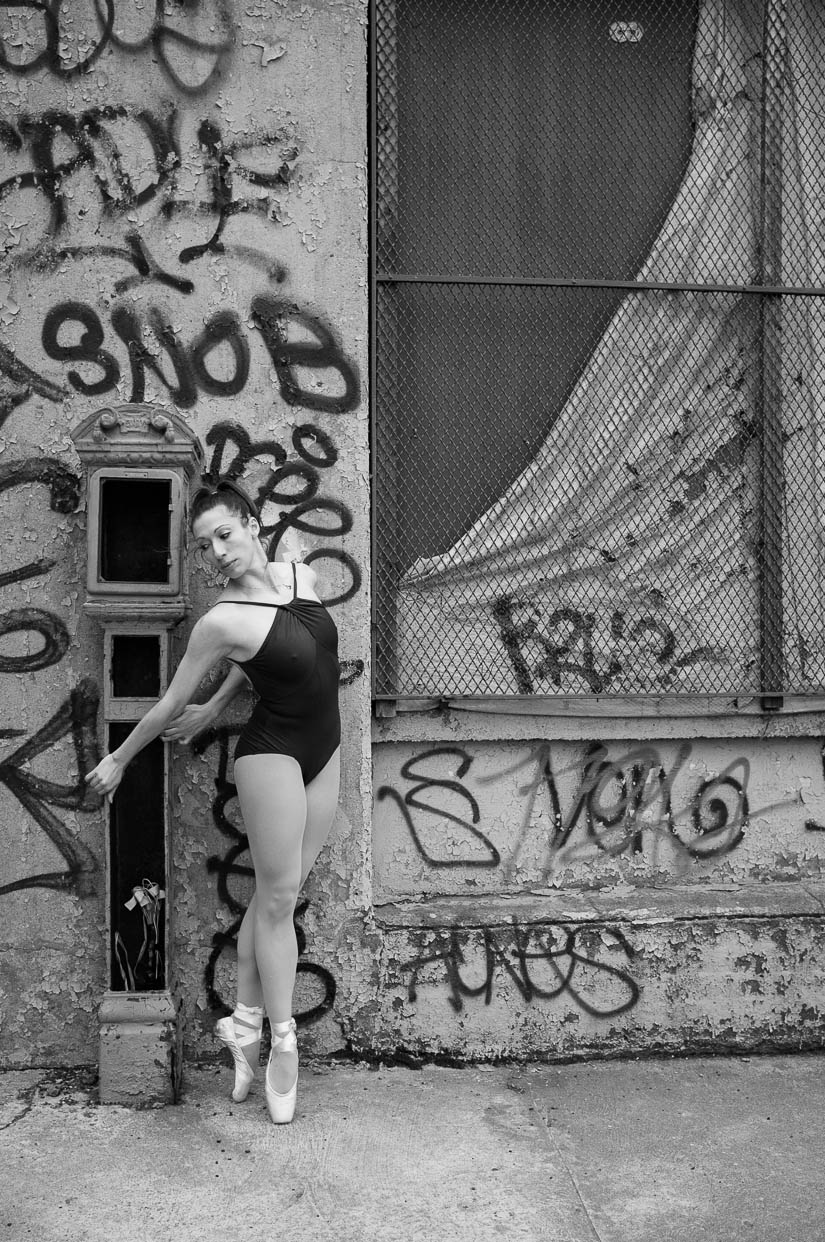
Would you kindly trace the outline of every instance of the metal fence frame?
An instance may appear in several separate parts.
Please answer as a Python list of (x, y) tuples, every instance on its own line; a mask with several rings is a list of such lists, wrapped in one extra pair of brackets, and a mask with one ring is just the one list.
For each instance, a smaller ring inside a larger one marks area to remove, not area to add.
[[(369, 59), (370, 220), (369, 225), (370, 316), (370, 377), (372, 477), (376, 472), (377, 298), (379, 286), (409, 284), (492, 286), (616, 290), (628, 294), (653, 292), (719, 294), (759, 298), (759, 367), (756, 413), (761, 432), (759, 447), (759, 611), (760, 689), (758, 695), (744, 694), (738, 701), (726, 692), (717, 696), (725, 701), (724, 710), (780, 710), (787, 699), (783, 682), (782, 505), (784, 490), (778, 351), (778, 310), (782, 297), (825, 298), (825, 286), (781, 284), (781, 258), (778, 252), (780, 206), (777, 149), (782, 118), (770, 107), (784, 73), (781, 40), (783, 0), (764, 0), (761, 129), (761, 200), (759, 222), (759, 281), (751, 284), (669, 282), (551, 277), (489, 277), (427, 272), (388, 273), (379, 269), (377, 237), (380, 204), (378, 196), (378, 74), (376, 29), (377, 9), (384, 0), (371, 0)], [(647, 707), (657, 713), (662, 702), (670, 702), (677, 715), (698, 708), (711, 713), (722, 710), (712, 694), (663, 694), (659, 703), (651, 706), (651, 696), (618, 695), (619, 715)], [(379, 689), (374, 682), (373, 697), (379, 710), (393, 711), (389, 704), (397, 700), (444, 702), (454, 699), (506, 701), (509, 696), (477, 694), (439, 696), (412, 694), (401, 688)], [(381, 534), (374, 489), (371, 525), (375, 589), (372, 594), (373, 670), (376, 666), (374, 648), (381, 587), (376, 577), (375, 562)], [(563, 708), (572, 700), (586, 708), (588, 699), (606, 700), (612, 696), (568, 693), (549, 696), (534, 695), (532, 699), (551, 699)]]

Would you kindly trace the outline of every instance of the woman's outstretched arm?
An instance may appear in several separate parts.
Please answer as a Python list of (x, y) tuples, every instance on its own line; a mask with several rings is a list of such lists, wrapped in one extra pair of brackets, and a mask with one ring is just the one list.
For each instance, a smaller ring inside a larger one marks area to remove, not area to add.
[(165, 694), (142, 718), (120, 746), (112, 754), (106, 755), (86, 778), (94, 792), (110, 798), (119, 784), (125, 767), (143, 748), (161, 734), (175, 717), (179, 715), (194, 694), (206, 674), (218, 661), (234, 650), (235, 644), (227, 624), (216, 613), (208, 613), (194, 627), (185, 653)]
[(228, 673), (214, 694), (203, 704), (189, 704), (171, 722), (163, 731), (162, 736), (164, 740), (186, 744), (214, 723), (239, 691), (248, 684), (248, 680), (240, 668), (233, 664)]

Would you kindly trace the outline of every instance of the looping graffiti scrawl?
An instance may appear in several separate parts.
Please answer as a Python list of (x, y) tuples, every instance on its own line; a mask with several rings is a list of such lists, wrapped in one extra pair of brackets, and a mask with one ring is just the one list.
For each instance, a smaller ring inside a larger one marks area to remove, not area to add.
[(438, 982), (432, 966), (441, 968), (448, 991), (448, 1002), (456, 1013), (463, 1011), (465, 999), (481, 999), (489, 1006), (498, 974), (510, 980), (526, 1004), (535, 1000), (552, 1001), (566, 994), (588, 1015), (598, 1018), (617, 1017), (635, 1007), (640, 995), (640, 987), (627, 970), (600, 959), (585, 942), (598, 939), (601, 945), (605, 936), (615, 944), (628, 961), (632, 961), (636, 952), (621, 930), (608, 927), (573, 929), (554, 922), (523, 927), (516, 921), (506, 930), (454, 928), (436, 934), (434, 947), (431, 933), (422, 938), (422, 954), (404, 964), (403, 971), (409, 973), (408, 995), (411, 1002), (416, 1002), (425, 971), (428, 984)]
[[(275, 464), (252, 498), (263, 515), (266, 505), (286, 505), (288, 509), (279, 511), (277, 521), (263, 524), (262, 532), (269, 540), (269, 558), (275, 560), (283, 536), (291, 529), (317, 537), (339, 537), (351, 532), (354, 520), (349, 509), (339, 500), (317, 496), (321, 483), (320, 471), (330, 469), (338, 461), (338, 453), (331, 436), (314, 424), (303, 424), (293, 429), (290, 441), (299, 461), (287, 462), (287, 450), (276, 440), (254, 441), (239, 423), (221, 422), (212, 427), (206, 436), (207, 444), (214, 448), (206, 476), (214, 482), (222, 475), (236, 480), (252, 460), (272, 459)], [(355, 558), (345, 550), (330, 546), (318, 546), (305, 556), (305, 563), (310, 564), (321, 559), (333, 559), (345, 567), (350, 581), (339, 594), (325, 599), (328, 608), (347, 601), (359, 591), (362, 581), (361, 570)], [(230, 460), (227, 450), (230, 446), (236, 450)], [(329, 522), (317, 519), (323, 515), (329, 515)]]
[[(0, 184), (0, 194), (15, 246), (7, 239), (6, 269), (51, 274), (94, 261), (99, 281), (109, 281), (108, 326), (92, 304), (69, 297), (56, 301), (44, 315), (39, 337), (46, 358), (67, 365), (65, 382), (46, 374), (37, 360), (6, 345), (0, 347), (2, 418), (34, 395), (56, 404), (73, 392), (95, 397), (116, 390), (125, 374), (130, 378), (129, 401), (144, 401), (148, 372), (181, 410), (194, 407), (200, 395), (235, 398), (248, 383), (251, 363), (250, 343), (239, 314), (224, 308), (199, 321), (186, 341), (178, 314), (158, 300), (138, 308), (129, 296), (139, 285), (154, 284), (185, 299), (196, 293), (193, 265), (218, 253), (262, 273), (268, 286), (282, 286), (289, 270), (266, 248), (225, 240), (230, 219), (249, 212), (262, 217), (268, 228), (279, 221), (278, 191), (288, 189), (299, 145), (285, 128), (226, 140), (214, 119), (200, 121), (193, 150), (184, 151), (174, 108), (167, 114), (136, 113), (114, 106), (74, 115), (54, 112), (0, 125), (0, 140), (15, 168)], [(251, 292), (244, 319), (261, 342), (284, 404), (327, 414), (354, 410), (360, 401), (359, 375), (324, 318), (295, 299), (263, 289)], [(177, 177), (194, 162), (203, 166), (204, 197), (178, 197)], [(87, 203), (98, 203), (98, 229), (90, 234), (87, 218), (81, 242), (70, 236), (79, 225), (74, 199), (81, 194)], [(156, 202), (161, 226), (151, 246), (145, 234), (151, 219), (137, 229), (135, 209)], [(15, 217), (21, 211), (27, 242), (38, 233), (31, 195), (39, 195), (46, 209), (40, 243), (21, 251), (23, 226)], [(173, 220), (197, 229), (201, 239), (174, 248)]]
[[(435, 747), (406, 762), (402, 767), (400, 775), (406, 780), (417, 780), (416, 784), (402, 796), (396, 789), (387, 785), (380, 787), (376, 794), (377, 803), (389, 798), (395, 802), (402, 814), (419, 855), (432, 867), (446, 867), (459, 865), (489, 868), (498, 866), (501, 860), (499, 852), (488, 838), (477, 826), (480, 819), (480, 808), (477, 800), (460, 781), (472, 764), (472, 757), (460, 747)], [(452, 857), (440, 857), (428, 851), (411, 812), (419, 810), (441, 821), (445, 819), (467, 833), (482, 844), (484, 851), (481, 857), (471, 856), (462, 858), (460, 864)], [(471, 818), (470, 822), (441, 807), (421, 800), (417, 796), (430, 790), (439, 790), (456, 793), (466, 801)], [(417, 766), (432, 758), (457, 758), (456, 779), (446, 780), (418, 771)]]
[[(552, 802), (554, 829), (549, 849), (556, 854), (567, 845), (574, 829), (583, 818), (587, 839), (603, 853), (615, 855), (628, 851), (641, 852), (644, 832), (664, 832), (672, 843), (692, 858), (713, 858), (732, 852), (742, 842), (750, 813), (747, 790), (751, 766), (743, 756), (727, 766), (723, 772), (703, 780), (694, 788), (689, 807), (690, 832), (681, 827), (673, 803), (673, 785), (692, 755), (691, 743), (681, 743), (671, 764), (666, 764), (656, 746), (643, 743), (613, 760), (603, 744), (594, 742), (586, 750), (579, 788), (568, 815), (564, 815), (551, 760), (550, 743), (539, 744), (534, 751), (535, 777), (524, 791), (532, 798), (541, 784), (545, 784)], [(646, 817), (644, 813), (659, 807), (658, 817)]]
[(232, 0), (188, 0), (183, 4), (170, 0), (155, 0), (154, 5), (134, 6), (134, 0), (94, 0), (93, 6), (83, 5), (82, 18), (92, 19), (81, 25), (75, 5), (66, 0), (15, 0), (2, 6), (11, 12), (6, 14), (0, 38), (0, 67), (12, 75), (28, 76), (43, 70), (65, 81), (89, 72), (109, 47), (128, 57), (150, 54), (177, 91), (194, 96), (207, 89), (219, 74), (234, 43)]
[[(202, 241), (174, 248), (175, 260), (184, 266), (208, 254), (223, 254), (227, 249), (223, 235), (229, 221), (235, 216), (252, 214), (274, 223), (278, 215), (276, 193), (288, 189), (299, 148), (294, 132), (285, 127), (254, 131), (239, 138), (226, 138), (217, 120), (200, 119), (194, 134), (195, 153), (183, 149), (183, 119), (174, 104), (162, 112), (111, 105), (73, 113), (51, 110), (39, 115), (21, 114), (13, 125), (7, 120), (0, 122), (0, 144), (6, 150), (5, 166), (13, 171), (0, 182), (0, 198), (9, 212), (25, 205), (29, 221), (25, 237), (30, 246), (16, 257), (17, 265), (51, 272), (70, 259), (117, 258), (133, 268), (138, 275), (117, 283), (114, 290), (121, 294), (139, 282), (139, 278), (155, 278), (182, 292), (191, 292), (191, 279), (184, 276), (169, 277), (155, 264), (138, 232), (129, 225), (139, 207), (145, 226), (155, 218), (166, 228), (159, 240), (168, 248), (174, 247), (175, 236), (168, 226), (178, 219), (206, 222)], [(95, 211), (99, 231), (109, 223), (125, 223), (125, 246), (121, 248), (100, 241), (85, 246), (71, 243), (75, 197), (82, 190)], [(196, 158), (203, 169), (203, 193), (195, 198), (178, 194), (181, 171)], [(280, 282), (287, 272), (274, 258), (260, 255), (257, 263)], [(35, 216), (32, 190), (43, 214)], [(259, 198), (261, 188), (272, 192)]]
[[(512, 764), (476, 777), (476, 787), (485, 791), (522, 769), (532, 773), (518, 788), (519, 803), (513, 806), (512, 832), (504, 858), (483, 827), (481, 803), (466, 783), (477, 756), (460, 746), (436, 746), (421, 752), (401, 765), (400, 779), (414, 784), (403, 793), (388, 783), (378, 787), (375, 804), (390, 800), (398, 807), (418, 856), (431, 868), (497, 868), (501, 863), (505, 876), (512, 877), (517, 869), (524, 836), (532, 822), (542, 790), (550, 806), (550, 831), (545, 844), (544, 879), (550, 875), (557, 860), (573, 847), (575, 829), (581, 828), (586, 848), (612, 857), (641, 853), (647, 836), (667, 841), (678, 853), (689, 859), (712, 859), (731, 853), (742, 843), (751, 813), (747, 790), (751, 771), (747, 758), (737, 758), (722, 771), (693, 784), (687, 807), (674, 807), (674, 785), (686, 769), (693, 749), (690, 743), (681, 743), (669, 762), (655, 746), (643, 743), (613, 758), (603, 744), (594, 742), (586, 747), (574, 789), (565, 809), (549, 742), (538, 742)], [(458, 799), (466, 804), (466, 817), (449, 808)], [(453, 775), (442, 775), (446, 764)]]
[(676, 638), (670, 626), (657, 615), (642, 615), (628, 628), (625, 612), (613, 610), (599, 645), (610, 652), (601, 667), (596, 663), (595, 638), (601, 617), (566, 606), (554, 610), (544, 617), (532, 603), (523, 603), (511, 596), (502, 596), (493, 605), (493, 615), (516, 678), (518, 693), (532, 695), (541, 691), (541, 682), (546, 682), (554, 689), (577, 689), (583, 686), (592, 694), (606, 694), (625, 670), (626, 653), (633, 652), (635, 657), (652, 666), (656, 685), (663, 690), (671, 688), (680, 671), (700, 662), (724, 662), (724, 655), (707, 645), (678, 653)]
[[(65, 514), (73, 513), (79, 501), (80, 491), (79, 477), (56, 459), (47, 456), (0, 465), (0, 495), (25, 484), (36, 483), (48, 487), (50, 508), (54, 512)], [(45, 573), (56, 565), (54, 558), (42, 557), (35, 561), (0, 573), (0, 587), (13, 584)], [(50, 618), (56, 624), (57, 618)]]
[[(131, 306), (116, 303), (110, 313), (112, 328), (126, 350), (131, 384), (130, 402), (145, 400), (147, 370), (166, 389), (177, 408), (190, 409), (202, 393), (222, 397), (237, 396), (246, 385), (250, 371), (250, 349), (235, 312), (216, 311), (189, 344), (181, 341), (168, 313), (151, 304), (143, 317)], [(277, 376), (279, 392), (285, 404), (321, 412), (340, 413), (353, 410), (361, 399), (357, 374), (322, 321), (286, 299), (260, 295), (253, 299), (253, 309), (266, 310), (252, 320), (262, 331), (265, 346)], [(66, 300), (53, 306), (43, 319), (42, 344), (46, 355), (58, 362), (90, 365), (100, 372), (93, 378), (84, 377), (74, 368), (67, 370), (68, 387), (88, 397), (116, 391), (122, 375), (121, 363), (110, 349), (104, 348), (105, 332), (98, 314), (89, 304)], [(7, 346), (0, 350), (0, 372), (12, 386), (5, 396), (5, 416), (35, 393), (55, 403), (69, 392), (22, 362)], [(321, 393), (300, 381), (299, 368), (338, 377), (343, 391), (337, 395)], [(220, 377), (209, 370), (209, 357), (221, 348), (229, 351), (232, 359), (232, 373)], [(148, 346), (144, 336), (146, 328), (167, 357), (166, 368)], [(315, 341), (292, 341), (288, 334), (294, 328), (312, 331)]]

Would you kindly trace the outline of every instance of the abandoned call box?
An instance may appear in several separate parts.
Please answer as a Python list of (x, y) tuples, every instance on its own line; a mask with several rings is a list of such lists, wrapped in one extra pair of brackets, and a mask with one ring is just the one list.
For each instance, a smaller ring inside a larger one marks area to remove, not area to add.
[[(84, 419), (71, 435), (87, 479), (87, 589), (84, 609), (102, 628), (103, 681), (102, 718), (106, 749), (113, 751), (166, 689), (169, 675), (171, 631), (188, 612), (188, 566), (184, 551), (190, 484), (204, 464), (200, 442), (177, 413), (146, 403), (130, 403), (102, 408)], [(175, 938), (172, 917), (171, 767), (167, 743), (156, 737), (130, 764), (106, 813), (108, 825), (106, 857), (109, 984), (99, 1007), (100, 1101), (122, 1103), (169, 1102), (178, 1097), (182, 1034), (176, 994)], [(153, 926), (152, 954), (146, 955), (144, 918), (134, 915), (132, 896), (146, 888), (147, 876), (152, 891), (166, 895)]]

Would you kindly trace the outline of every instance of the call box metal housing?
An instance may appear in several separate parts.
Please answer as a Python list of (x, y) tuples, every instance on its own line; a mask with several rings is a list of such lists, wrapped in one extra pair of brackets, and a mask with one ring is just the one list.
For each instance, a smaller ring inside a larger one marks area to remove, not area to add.
[(85, 611), (104, 624), (124, 620), (175, 625), (188, 612), (188, 570), (185, 549), (190, 484), (203, 467), (203, 451), (199, 440), (178, 413), (142, 402), (106, 407), (86, 417), (71, 435), (87, 474), (87, 558)]
[(92, 594), (170, 597), (180, 595), (182, 583), (181, 561), (182, 545), (181, 517), (183, 512), (182, 481), (179, 473), (170, 469), (134, 469), (122, 467), (109, 467), (96, 470), (88, 480), (88, 543), (87, 590)]

